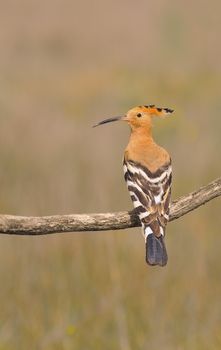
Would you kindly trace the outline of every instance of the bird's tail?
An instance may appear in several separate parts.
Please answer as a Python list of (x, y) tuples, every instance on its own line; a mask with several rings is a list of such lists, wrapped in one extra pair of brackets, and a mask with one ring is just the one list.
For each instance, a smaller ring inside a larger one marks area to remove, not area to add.
[(164, 235), (162, 234), (158, 237), (154, 234), (150, 228), (151, 227), (147, 227), (145, 228), (144, 229), (145, 236), (146, 250), (146, 260), (147, 264), (152, 265), (156, 265), (165, 266), (167, 263), (168, 258), (166, 248), (164, 241)]

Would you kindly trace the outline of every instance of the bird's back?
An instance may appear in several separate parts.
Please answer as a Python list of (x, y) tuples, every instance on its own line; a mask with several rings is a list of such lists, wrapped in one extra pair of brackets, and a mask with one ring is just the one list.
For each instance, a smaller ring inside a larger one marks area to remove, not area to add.
[(142, 137), (135, 135), (136, 137), (132, 136), (124, 154), (124, 174), (127, 185), (133, 204), (140, 219), (142, 225), (146, 243), (146, 259), (149, 264), (154, 265), (165, 265), (167, 261), (167, 255), (164, 242), (165, 228), (169, 218), (169, 207), (171, 188), (172, 170), (170, 157), (167, 151), (158, 145), (150, 138), (144, 136)]

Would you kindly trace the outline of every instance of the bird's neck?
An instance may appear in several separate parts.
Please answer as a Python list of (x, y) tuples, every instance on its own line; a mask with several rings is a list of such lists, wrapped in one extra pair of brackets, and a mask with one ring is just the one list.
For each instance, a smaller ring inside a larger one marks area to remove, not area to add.
[(133, 142), (149, 143), (153, 143), (152, 131), (152, 127), (150, 126), (143, 128), (140, 127), (131, 129), (131, 133), (129, 142), (135, 143)]
[(157, 171), (160, 167), (170, 162), (170, 157), (167, 151), (165, 150), (154, 142), (151, 131), (143, 128), (132, 130), (129, 142), (127, 146), (125, 151), (124, 156), (125, 161), (131, 160), (144, 166), (153, 173)]

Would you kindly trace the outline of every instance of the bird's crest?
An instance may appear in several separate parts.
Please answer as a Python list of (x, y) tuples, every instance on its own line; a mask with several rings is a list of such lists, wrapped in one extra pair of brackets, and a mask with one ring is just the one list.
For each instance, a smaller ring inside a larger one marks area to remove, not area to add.
[(145, 105), (137, 107), (139, 108), (144, 112), (148, 112), (148, 114), (153, 115), (161, 116), (166, 115), (173, 113), (174, 110), (169, 108), (161, 107), (157, 107), (153, 104), (149, 105)]

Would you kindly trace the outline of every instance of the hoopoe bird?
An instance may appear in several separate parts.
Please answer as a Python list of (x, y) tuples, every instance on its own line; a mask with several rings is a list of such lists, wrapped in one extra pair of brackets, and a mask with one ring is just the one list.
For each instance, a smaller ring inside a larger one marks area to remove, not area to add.
[(107, 123), (117, 121), (124, 121), (128, 123), (131, 129), (131, 133), (129, 142), (124, 153), (123, 167), (125, 180), (135, 209), (141, 223), (146, 245), (146, 262), (150, 265), (158, 265), (163, 266), (167, 264), (168, 258), (164, 240), (166, 226), (169, 219), (169, 207), (170, 203), (172, 174), (171, 159), (169, 153), (164, 149), (155, 143), (152, 136), (152, 120), (154, 116), (160, 117), (169, 116), (174, 110), (167, 108), (159, 108), (154, 105), (145, 105), (136, 107), (128, 111), (125, 116), (115, 117), (104, 120), (93, 126), (98, 126)]

